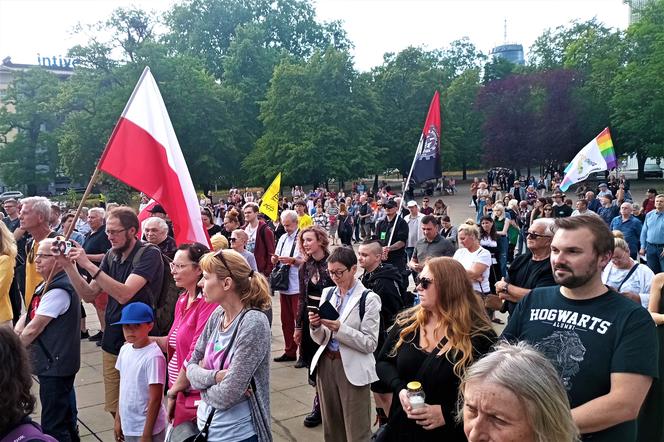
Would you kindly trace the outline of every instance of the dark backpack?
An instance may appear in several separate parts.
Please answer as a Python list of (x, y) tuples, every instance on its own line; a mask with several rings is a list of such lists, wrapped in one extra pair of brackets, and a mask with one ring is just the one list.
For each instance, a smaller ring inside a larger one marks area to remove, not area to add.
[[(163, 269), (161, 290), (158, 294), (150, 293), (150, 298), (155, 314), (155, 322), (153, 330), (151, 334), (155, 336), (165, 336), (169, 332), (174, 320), (174, 314), (175, 308), (181, 289), (176, 286), (172, 275), (170, 271), (170, 264), (171, 260), (162, 253), (156, 245), (141, 241), (141, 246), (132, 259), (132, 268), (135, 268), (140, 261), (144, 252), (149, 248), (155, 248), (159, 251), (163, 265)], [(111, 259), (111, 250), (105, 256), (106, 264), (110, 269)]]

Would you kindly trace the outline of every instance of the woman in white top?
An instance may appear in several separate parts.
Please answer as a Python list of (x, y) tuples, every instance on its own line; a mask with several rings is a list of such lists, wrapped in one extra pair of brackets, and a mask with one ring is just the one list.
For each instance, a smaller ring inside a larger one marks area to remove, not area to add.
[(612, 259), (605, 268), (602, 274), (602, 282), (611, 288), (647, 308), (649, 302), (651, 285), (654, 274), (648, 266), (638, 263), (631, 258), (629, 246), (625, 240), (621, 238), (614, 238), (614, 253)]
[(470, 278), (473, 282), (473, 288), (477, 293), (485, 295), (489, 293), (489, 279), (490, 267), (492, 262), (490, 252), (480, 246), (480, 234), (477, 225), (463, 224), (458, 229), (458, 240), (459, 248), (454, 255), (454, 259), (460, 262), (466, 270)]

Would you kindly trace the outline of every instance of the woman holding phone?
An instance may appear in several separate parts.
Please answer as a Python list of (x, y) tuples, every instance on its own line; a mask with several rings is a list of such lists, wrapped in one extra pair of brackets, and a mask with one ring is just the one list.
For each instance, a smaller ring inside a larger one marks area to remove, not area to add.
[[(300, 286), (298, 310), (294, 340), (300, 347), (300, 358), (295, 365), (295, 368), (309, 367), (318, 346), (312, 339), (309, 330), (308, 311), (317, 312), (323, 290), (328, 287), (335, 286), (327, 270), (329, 251), (329, 239), (324, 229), (316, 226), (310, 226), (301, 231), (298, 238), (298, 244), (305, 260), (299, 271), (299, 282)], [(304, 426), (309, 427), (314, 427), (321, 424), (321, 414), (319, 396), (315, 394), (312, 412), (304, 418)], [(309, 375), (309, 382), (312, 386), (316, 387), (316, 377), (314, 373)]]
[(371, 438), (370, 405), (370, 384), (377, 380), (373, 353), (377, 346), (380, 318), (381, 301), (379, 296), (366, 288), (355, 276), (357, 268), (357, 258), (352, 248), (340, 247), (333, 251), (328, 259), (327, 270), (336, 286), (323, 290), (318, 313), (312, 310), (308, 314), (311, 336), (319, 346), (312, 360), (310, 371), (317, 369), (317, 388), (320, 399), (325, 441), (367, 441)]

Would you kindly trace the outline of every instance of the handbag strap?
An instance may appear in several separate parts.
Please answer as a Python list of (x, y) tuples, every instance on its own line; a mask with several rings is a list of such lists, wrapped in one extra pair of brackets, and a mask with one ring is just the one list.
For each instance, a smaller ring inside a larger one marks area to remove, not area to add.
[[(241, 324), (242, 320), (248, 311), (257, 309), (249, 309), (243, 310), (238, 318), (238, 322), (235, 328), (228, 344), (222, 356), (220, 361), (219, 370), (222, 370), (226, 360), (234, 342)], [(203, 428), (200, 433), (204, 435), (206, 441), (208, 434), (210, 425), (215, 414), (217, 410), (213, 407), (208, 416), (205, 424)], [(223, 316), (222, 319), (223, 322)]]
[[(298, 229), (295, 234), (295, 238), (293, 241), (293, 242), (289, 256), (292, 257), (294, 254), (295, 247), (297, 242), (297, 235), (299, 231), (299, 229)], [(280, 256), (283, 252), (283, 249), (285, 245), (286, 240), (282, 243), (279, 254)], [(286, 234), (286, 238), (288, 238), (288, 236), (290, 235)]]
[(636, 262), (636, 266), (635, 264), (624, 278), (618, 287), (618, 289), (617, 291), (619, 292), (623, 285), (633, 274), (637, 269), (640, 264)]

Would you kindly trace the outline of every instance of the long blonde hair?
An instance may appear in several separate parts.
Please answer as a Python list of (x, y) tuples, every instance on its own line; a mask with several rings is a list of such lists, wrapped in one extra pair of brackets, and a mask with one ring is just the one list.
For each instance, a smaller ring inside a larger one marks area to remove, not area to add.
[[(216, 252), (212, 252), (208, 253), (202, 257), (199, 263), (202, 270), (208, 273), (213, 273), (220, 279), (228, 277), (232, 278), (241, 302), (245, 308), (256, 308), (262, 310), (268, 310), (271, 306), (271, 298), (269, 294), (269, 288), (266, 277), (261, 274), (252, 270), (243, 256), (234, 250), (226, 250), (222, 249)], [(223, 252), (223, 260), (219, 257)]]
[(11, 258), (15, 258), (17, 254), (17, 246), (13, 235), (5, 224), (4, 222), (0, 222), (0, 255), (7, 255), (11, 257)]
[[(471, 282), (464, 267), (454, 259), (447, 257), (437, 257), (427, 261), (426, 266), (433, 277), (434, 283), (438, 294), (436, 306), (436, 313), (439, 319), (435, 329), (443, 331), (447, 339), (448, 350), (445, 354), (449, 361), (454, 364), (454, 373), (460, 377), (463, 373), (464, 369), (473, 362), (473, 353), (472, 338), (479, 335), (496, 336), (485, 311), (473, 289)], [(429, 346), (433, 337), (427, 336), (424, 326), (433, 317), (432, 313), (418, 305), (399, 314), (396, 319), (396, 324), (401, 330), (398, 340), (391, 354), (396, 354), (399, 347), (405, 342), (412, 342), (419, 329), (425, 343)]]

